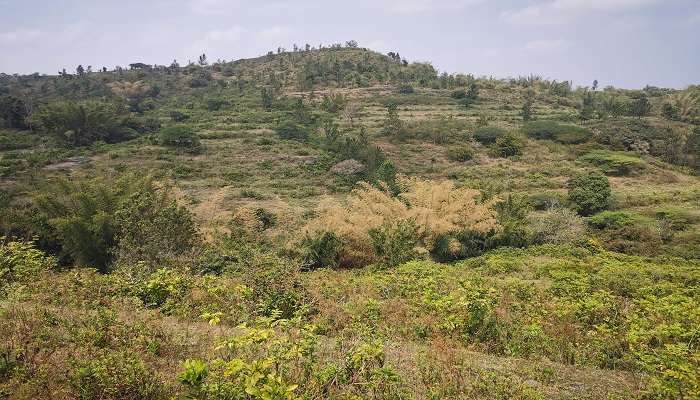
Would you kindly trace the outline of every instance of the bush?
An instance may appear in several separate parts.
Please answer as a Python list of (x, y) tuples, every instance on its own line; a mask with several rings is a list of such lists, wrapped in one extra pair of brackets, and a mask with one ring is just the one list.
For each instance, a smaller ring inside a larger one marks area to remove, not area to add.
[(528, 229), (531, 233), (533, 242), (537, 244), (564, 244), (574, 242), (583, 239), (585, 232), (585, 227), (584, 220), (576, 213), (568, 209), (567, 208), (552, 208), (540, 213), (534, 213), (528, 217)]
[[(118, 239), (118, 244), (113, 252), (116, 256), (120, 266), (128, 268), (135, 265), (139, 262), (144, 262), (152, 268), (171, 263), (178, 258), (192, 253), (199, 243), (199, 236), (192, 215), (185, 207), (178, 205), (176, 201), (172, 199), (167, 191), (157, 189), (153, 181), (146, 180), (138, 189), (123, 200), (124, 204), (115, 213), (114, 218), (118, 227), (117, 233)], [(136, 273), (146, 273), (151, 271), (132, 271)]]
[(597, 166), (607, 175), (623, 176), (642, 169), (645, 167), (644, 161), (637, 157), (615, 152), (603, 150), (594, 150), (578, 158), (579, 161)]
[(289, 119), (284, 119), (275, 127), (275, 131), (281, 139), (290, 140), (295, 140), (304, 142), (308, 139), (309, 135), (309, 129), (293, 120)]
[[(485, 204), (480, 201), (480, 195), (478, 191), (466, 188), (456, 188), (451, 181), (434, 182), (417, 179), (403, 179), (398, 182), (403, 191), (396, 197), (390, 192), (365, 183), (353, 191), (346, 206), (336, 200), (328, 199), (319, 205), (319, 217), (311, 223), (307, 229), (311, 232), (334, 232), (344, 243), (340, 257), (340, 265), (347, 266), (363, 265), (378, 261), (385, 257), (393, 245), (387, 245), (385, 239), (395, 235), (402, 237), (402, 233), (392, 233), (386, 230), (386, 225), (401, 220), (414, 220), (417, 226), (415, 233), (416, 243), (429, 252), (433, 251), (440, 240), (446, 237), (454, 237), (465, 231), (487, 234), (499, 229), (495, 211), (490, 203)], [(378, 249), (373, 246), (370, 231), (380, 245)]]
[(461, 145), (459, 146), (451, 146), (447, 151), (447, 158), (452, 161), (463, 162), (473, 159), (474, 155), (474, 151), (472, 147), (468, 145)]
[(109, 143), (113, 143), (125, 140), (135, 136), (136, 132), (128, 126), (129, 117), (120, 110), (113, 104), (95, 101), (88, 101), (84, 102), (54, 102), (43, 107), (31, 117), (34, 123), (40, 130), (53, 135), (72, 147), (87, 146), (99, 140)]
[(509, 133), (504, 136), (497, 138), (494, 146), (494, 150), (496, 154), (500, 157), (506, 158), (511, 157), (517, 156), (522, 154), (522, 149), (523, 145), (520, 139), (516, 137), (513, 134)]
[(172, 126), (161, 129), (158, 134), (158, 142), (162, 145), (185, 149), (189, 151), (199, 151), (201, 144), (198, 136), (191, 127), (180, 125)]
[(587, 173), (572, 178), (567, 182), (569, 199), (573, 204), (575, 209), (580, 215), (587, 216), (603, 210), (608, 206), (609, 199), (611, 195), (611, 189), (608, 179), (604, 175), (597, 173)]
[(415, 91), (412, 85), (401, 85), (398, 90), (400, 94), (413, 94)]
[(495, 143), (499, 138), (504, 137), (507, 133), (503, 128), (485, 126), (477, 129), (474, 131), (473, 136), (476, 141), (482, 144), (487, 145)]
[(374, 251), (382, 264), (393, 267), (411, 260), (419, 256), (416, 248), (419, 239), (418, 228), (414, 220), (409, 219), (396, 221), (386, 222), (382, 225), (368, 231)]
[(612, 229), (618, 229), (634, 223), (638, 219), (637, 215), (622, 211), (603, 211), (587, 218), (588, 225), (593, 228), (601, 230)]
[(545, 121), (541, 120), (526, 123), (522, 129), (523, 133), (532, 138), (543, 140), (552, 140), (559, 143), (566, 144), (576, 144), (583, 143), (591, 139), (592, 135), (590, 131), (584, 128), (572, 125), (565, 125), (552, 121)]
[(56, 259), (45, 255), (42, 251), (36, 249), (33, 243), (17, 242), (11, 241), (6, 243), (4, 238), (0, 238), (0, 294), (7, 285), (17, 282), (20, 283), (29, 283), (39, 278), (40, 273), (56, 266)]
[(104, 272), (108, 271), (116, 255), (132, 261), (162, 261), (189, 250), (194, 240), (194, 227), (187, 211), (170, 202), (167, 191), (157, 188), (151, 178), (125, 175), (118, 179), (112, 180), (101, 179), (72, 181), (62, 180), (42, 190), (35, 199), (38, 217), (47, 226), (41, 231), (42, 235), (58, 243), (58, 249), (66, 262), (71, 262), (79, 265), (95, 267)]
[(188, 119), (190, 118), (190, 116), (179, 111), (171, 111), (169, 115), (170, 115), (171, 120), (174, 122), (183, 122)]
[(143, 361), (135, 354), (128, 352), (122, 353), (111, 353), (94, 358), (75, 361), (70, 379), (70, 383), (78, 399), (85, 400), (154, 399), (161, 399), (167, 397), (167, 393), (156, 372), (145, 365)]
[(316, 232), (307, 235), (302, 242), (301, 246), (305, 252), (303, 259), (302, 268), (310, 270), (324, 267), (329, 268), (334, 268), (338, 266), (340, 262), (340, 257), (342, 249), (342, 242), (333, 232)]
[(27, 119), (29, 116), (29, 107), (20, 99), (16, 97), (7, 95), (0, 96), (0, 127), (4, 127), (18, 129), (27, 129)]

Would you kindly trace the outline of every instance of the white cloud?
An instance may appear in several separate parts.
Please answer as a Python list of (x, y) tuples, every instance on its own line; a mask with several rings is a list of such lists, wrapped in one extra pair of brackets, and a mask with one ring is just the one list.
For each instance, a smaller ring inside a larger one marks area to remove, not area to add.
[(222, 30), (212, 30), (206, 33), (204, 38), (204, 42), (235, 42), (239, 40), (242, 36), (245, 31), (245, 29), (241, 27), (233, 27), (228, 29)]
[(549, 40), (546, 39), (542, 40), (534, 40), (527, 42), (524, 48), (530, 51), (548, 51), (559, 50), (568, 47), (570, 43), (563, 39), (557, 39)]
[(686, 24), (689, 25), (700, 25), (700, 14), (696, 14), (694, 15), (693, 15), (686, 20)]
[(294, 32), (292, 28), (285, 26), (273, 26), (268, 28), (262, 29), (259, 33), (261, 37), (270, 39), (273, 38), (279, 38), (287, 36)]
[(188, 4), (191, 10), (199, 14), (210, 15), (217, 14), (226, 11), (234, 11), (247, 3), (247, 0), (189, 0)]
[(662, 0), (548, 0), (530, 6), (515, 10), (505, 12), (500, 16), (506, 21), (515, 24), (525, 24), (538, 25), (559, 24), (568, 22), (573, 19), (589, 13), (602, 12), (610, 13), (617, 12), (629, 12), (638, 10), (658, 4)]
[(385, 3), (388, 3), (389, 8), (393, 11), (405, 13), (415, 13), (435, 11), (454, 10), (462, 9), (483, 2), (483, 0), (412, 0), (384, 0)]
[(6, 32), (0, 33), (0, 44), (10, 45), (21, 44), (29, 42), (38, 38), (43, 35), (40, 30), (32, 29), (17, 29), (17, 30)]

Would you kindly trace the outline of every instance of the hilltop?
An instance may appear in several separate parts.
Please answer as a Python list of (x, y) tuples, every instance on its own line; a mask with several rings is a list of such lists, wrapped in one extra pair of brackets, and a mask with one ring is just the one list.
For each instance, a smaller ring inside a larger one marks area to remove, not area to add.
[(166, 398), (189, 395), (195, 398), (522, 398), (641, 398), (691, 399), (700, 394), (698, 332), (700, 319), (700, 87), (679, 90), (649, 87), (636, 90), (573, 86), (535, 76), (500, 79), (439, 72), (428, 63), (411, 63), (396, 53), (382, 54), (350, 44), (321, 49), (304, 48), (235, 61), (163, 66), (135, 63), (129, 68), (96, 71), (80, 66), (75, 73), (0, 77), (0, 228), (5, 238), (0, 248), (0, 334), (9, 339), (0, 348), (0, 392), (12, 398)]

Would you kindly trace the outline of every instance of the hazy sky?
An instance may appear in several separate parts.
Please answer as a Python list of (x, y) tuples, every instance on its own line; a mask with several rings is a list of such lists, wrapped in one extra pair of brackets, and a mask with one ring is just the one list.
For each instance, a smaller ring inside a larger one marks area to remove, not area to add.
[(383, 52), (395, 51), (412, 61), (431, 61), (440, 71), (459, 72), (506, 77), (533, 73), (559, 80), (571, 79), (575, 84), (586, 85), (597, 78), (601, 86), (640, 87), (647, 85), (678, 87), (700, 83), (700, 0), (368, 0), (307, 0), (285, 1), (263, 0), (0, 0), (0, 73), (54, 73), (63, 67), (71, 71), (79, 64), (110, 68), (135, 62), (169, 64), (175, 57), (182, 65), (204, 51), (210, 60), (254, 57), (281, 46), (291, 49), (293, 43), (327, 44), (354, 39), (362, 46)]

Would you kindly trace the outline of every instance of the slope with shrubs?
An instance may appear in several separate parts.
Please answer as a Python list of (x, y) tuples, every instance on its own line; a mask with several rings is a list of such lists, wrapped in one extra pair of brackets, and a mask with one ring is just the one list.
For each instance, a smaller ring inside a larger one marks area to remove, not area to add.
[(697, 87), (675, 90), (649, 87), (639, 90), (572, 88), (570, 84), (533, 76), (507, 79), (441, 74), (427, 63), (410, 63), (394, 52), (384, 56), (349, 43), (318, 49), (310, 46), (240, 61), (148, 67), (52, 76), (0, 76), (0, 335), (0, 398), (114, 398), (378, 399), (488, 398), (694, 399), (700, 394), (698, 348), (700, 260), (700, 182), (697, 178), (700, 143)]

